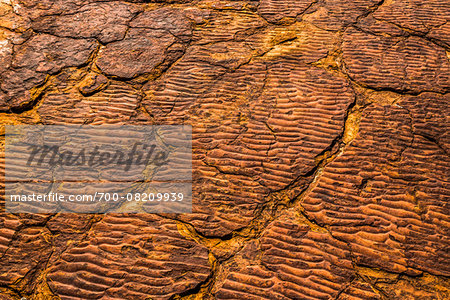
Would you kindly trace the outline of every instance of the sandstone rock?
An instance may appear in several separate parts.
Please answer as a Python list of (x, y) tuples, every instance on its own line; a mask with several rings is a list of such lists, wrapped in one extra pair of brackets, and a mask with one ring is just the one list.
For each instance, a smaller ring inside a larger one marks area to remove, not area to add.
[[(163, 8), (156, 10), (143, 13), (131, 22), (131, 27), (128, 31), (126, 37), (122, 40), (109, 44), (100, 50), (97, 65), (106, 74), (121, 78), (131, 78), (145, 74), (151, 74), (156, 75), (162, 72), (183, 54), (192, 34), (192, 27), (189, 19), (185, 16), (181, 10)], [(136, 61), (141, 61), (137, 65)]]
[[(325, 168), (323, 175), (316, 186), (302, 204), (310, 216), (317, 222), (329, 228), (333, 235), (349, 244), (359, 264), (375, 266), (394, 272), (402, 272), (414, 274), (421, 270), (437, 275), (448, 275), (450, 270), (445, 262), (450, 258), (445, 250), (448, 239), (448, 231), (444, 224), (448, 221), (447, 194), (442, 192), (449, 188), (446, 180), (448, 165), (447, 140), (439, 137), (445, 134), (442, 130), (447, 126), (448, 120), (442, 123), (438, 121), (439, 117), (431, 117), (430, 127), (425, 130), (422, 126), (426, 114), (440, 116), (446, 105), (430, 104), (437, 100), (448, 102), (448, 98), (429, 94), (399, 102), (396, 107), (385, 107), (373, 106), (365, 112), (361, 121), (359, 134), (343, 155), (337, 158)], [(426, 113), (417, 107), (429, 107)], [(437, 144), (432, 136), (436, 136)]]
[(74, 12), (72, 11), (64, 11), (59, 15), (47, 15), (34, 19), (32, 25), (33, 29), (38, 32), (42, 32), (62, 37), (85, 38), (96, 38), (102, 43), (108, 43), (123, 39), (128, 28), (129, 21), (139, 12), (138, 7), (119, 2), (101, 2), (89, 4), (82, 6)]
[(365, 16), (381, 2), (378, 0), (359, 0), (350, 2), (335, 0), (325, 0), (320, 2), (315, 6), (311, 8), (313, 9), (303, 16), (303, 19), (314, 24), (320, 28), (328, 30), (341, 30), (356, 22), (360, 16)]
[(444, 49), (424, 39), (414, 36), (403, 38), (392, 38), (369, 34), (352, 29), (345, 31), (343, 46), (343, 58), (348, 71), (348, 75), (354, 80), (360, 83), (376, 89), (388, 89), (400, 91), (410, 91), (416, 93), (425, 91), (448, 92), (450, 87), (450, 64)]
[[(341, 132), (346, 110), (353, 100), (353, 94), (345, 80), (333, 78), (325, 71), (299, 63), (293, 60), (279, 58), (268, 63), (259, 60), (243, 66), (234, 72), (221, 76), (218, 82), (213, 76), (210, 81), (184, 77), (183, 68), (199, 67), (195, 74), (212, 71), (203, 65), (189, 60), (172, 70), (174, 74), (167, 78), (166, 87), (158, 88), (151, 99), (145, 101), (149, 111), (154, 111), (158, 122), (166, 124), (173, 122), (185, 122), (189, 124), (203, 124), (193, 128), (195, 173), (194, 200), (194, 214), (179, 217), (193, 223), (197, 230), (207, 235), (225, 235), (248, 224), (254, 216), (257, 207), (263, 203), (269, 192), (284, 189), (299, 176), (308, 174), (316, 165), (316, 157), (328, 148)], [(166, 108), (171, 111), (165, 114)], [(196, 93), (202, 93), (202, 98)]]
[(62, 255), (60, 260), (50, 267), (47, 277), (50, 288), (64, 299), (70, 299), (81, 297), (87, 299), (104, 298), (138, 299), (149, 297), (161, 299), (168, 299), (175, 294), (184, 292), (194, 288), (206, 279), (211, 272), (207, 249), (185, 238), (178, 233), (176, 223), (150, 214), (146, 215), (108, 215), (99, 222), (94, 224), (85, 240), (69, 249)]
[(79, 87), (79, 91), (85, 96), (89, 96), (102, 90), (106, 88), (108, 84), (109, 83), (107, 78), (101, 74), (88, 74), (83, 80), (80, 85)]
[(376, 19), (383, 20), (397, 25), (408, 30), (412, 30), (420, 34), (428, 34), (439, 40), (446, 42), (448, 46), (448, 39), (449, 33), (448, 28), (450, 20), (450, 6), (444, 4), (440, 1), (435, 0), (424, 2), (417, 0), (400, 1), (394, 0), (383, 4), (373, 14)]
[[(252, 299), (446, 299), (450, 297), (449, 275), (449, 132), (449, 6), (442, 1), (396, 0), (319, 1), (267, 0), (217, 1), (161, 0), (0, 0), (0, 124), (86, 124), (193, 125), (193, 214), (0, 214), (0, 299)], [(5, 175), (5, 158), (0, 155), (0, 177)], [(0, 195), (4, 194), (5, 182), (0, 180)], [(5, 143), (0, 139), (0, 153), (4, 153)], [(4, 196), (0, 196), (0, 204), (5, 207)]]
[[(345, 243), (335, 239), (325, 230), (314, 229), (306, 224), (302, 224), (302, 218), (292, 210), (285, 215), (281, 217), (266, 228), (258, 242), (249, 243), (224, 270), (224, 280), (218, 283), (218, 288), (215, 292), (216, 299), (238, 299), (244, 297), (248, 299), (327, 299), (336, 298), (352, 281), (356, 274), (352, 269), (351, 254)], [(375, 298), (376, 294), (366, 289), (358, 289), (359, 294)]]
[(11, 67), (1, 75), (2, 80), (1, 85), (1, 89), (7, 94), (7, 106), (14, 108), (19, 107), (29, 102), (32, 94), (31, 89), (43, 83), (49, 74), (54, 74), (67, 67), (78, 66), (85, 64), (96, 47), (94, 41), (90, 40), (64, 38), (60, 38), (50, 35), (44, 34), (40, 34), (34, 36), (24, 43), (19, 45), (14, 46), (14, 51), (11, 63)]
[[(91, 124), (95, 125), (106, 124), (125, 124), (131, 121), (139, 115), (137, 108), (138, 108), (141, 97), (137, 90), (122, 82), (109, 82), (104, 75), (96, 74), (87, 74), (83, 72), (72, 74), (69, 72), (62, 72), (54, 81), (52, 86), (43, 97), (43, 104), (39, 107), (38, 112), (44, 124), (52, 125), (71, 124)], [(148, 123), (149, 119), (147, 116), (146, 120)]]
[(285, 22), (294, 21), (301, 13), (305, 12), (307, 8), (311, 7), (312, 1), (307, 0), (297, 1), (294, 0), (292, 1), (287, 0), (283, 1), (269, 0), (262, 0), (259, 5), (258, 11), (264, 18), (270, 22), (275, 23), (281, 23)]

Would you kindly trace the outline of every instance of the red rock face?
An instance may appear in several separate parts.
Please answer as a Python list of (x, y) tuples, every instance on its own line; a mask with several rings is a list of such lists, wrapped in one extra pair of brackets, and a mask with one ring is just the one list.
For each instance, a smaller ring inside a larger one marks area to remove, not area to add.
[[(186, 124), (193, 126), (193, 212), (189, 214), (119, 214), (97, 215), (69, 214), (0, 214), (0, 299), (215, 299), (450, 299), (449, 266), (450, 223), (449, 94), (450, 87), (449, 42), (449, 5), (441, 1), (273, 1), (125, 1), (85, 0), (31, 1), (4, 0), (0, 2), (0, 124), (133, 124), (137, 125)], [(2, 139), (0, 148), (3, 153), (6, 145)]]
[(438, 46), (427, 40), (414, 36), (404, 38), (384, 37), (365, 33), (361, 31), (350, 29), (344, 33), (343, 53), (349, 77), (375, 89), (392, 89), (400, 91), (410, 91), (417, 94), (423, 91), (434, 91), (443, 93), (450, 88), (450, 64), (445, 49)]
[[(337, 158), (325, 168), (322, 176), (317, 185), (305, 199), (303, 206), (313, 220), (318, 223), (327, 225), (335, 237), (348, 243), (358, 264), (380, 266), (389, 271), (415, 274), (420, 270), (430, 271), (432, 268), (436, 274), (449, 275), (448, 260), (448, 253), (445, 249), (448, 242), (448, 231), (444, 225), (448, 218), (448, 193), (442, 192), (449, 188), (446, 182), (449, 161), (446, 149), (441, 147), (440, 124), (429, 124), (430, 129), (425, 133), (416, 122), (425, 117), (416, 109), (420, 100), (439, 102), (446, 107), (449, 99), (433, 94), (424, 94), (419, 97), (412, 97), (398, 103), (396, 108), (388, 109), (372, 105), (367, 108), (360, 123), (360, 130), (357, 137), (341, 156)], [(378, 128), (374, 133), (371, 128)]]
[(106, 298), (125, 299), (129, 298), (142, 299), (150, 297), (156, 297), (160, 299), (170, 299), (173, 295), (192, 289), (200, 282), (204, 282), (210, 272), (210, 267), (207, 248), (183, 237), (178, 231), (177, 223), (150, 214), (141, 216), (108, 215), (90, 228), (90, 235), (86, 236), (81, 243), (74, 247), (70, 247), (49, 270), (47, 277), (50, 289), (63, 298), (72, 298), (91, 299)]

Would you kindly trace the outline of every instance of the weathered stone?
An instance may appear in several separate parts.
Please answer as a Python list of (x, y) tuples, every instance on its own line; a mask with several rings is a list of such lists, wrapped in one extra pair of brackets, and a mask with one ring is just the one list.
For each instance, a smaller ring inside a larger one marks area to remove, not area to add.
[(311, 8), (313, 9), (309, 11), (301, 18), (312, 23), (320, 28), (328, 30), (341, 30), (356, 22), (358, 18), (367, 14), (379, 4), (380, 0), (359, 0), (348, 2), (349, 1), (331, 0), (326, 0), (318, 2), (319, 3)]
[(78, 72), (73, 73), (69, 72), (63, 72), (52, 81), (52, 85), (43, 96), (43, 102), (38, 111), (43, 123), (48, 125), (63, 124), (90, 124), (94, 125), (107, 124), (126, 124), (130, 122), (137, 123), (143, 116), (146, 123), (151, 119), (142, 115), (138, 108), (141, 97), (138, 91), (125, 83), (121, 82), (111, 81), (101, 74)]
[(54, 265), (50, 266), (47, 277), (50, 288), (64, 299), (81, 297), (85, 299), (106, 298), (139, 299), (150, 297), (160, 299), (170, 299), (173, 295), (193, 289), (207, 278), (211, 271), (207, 249), (184, 237), (177, 231), (177, 225), (174, 221), (166, 220), (151, 214), (138, 214), (136, 215), (107, 215), (99, 222), (93, 225), (84, 241), (69, 248)]
[(286, 0), (282, 1), (272, 0), (261, 0), (258, 7), (258, 11), (264, 18), (270, 22), (275, 23), (282, 23), (286, 22), (293, 21), (302, 13), (306, 11), (310, 6), (313, 2), (309, 0), (290, 0), (292, 1)]
[[(264, 230), (258, 243), (254, 242), (249, 243), (224, 269), (223, 280), (219, 281), (215, 295), (217, 299), (239, 299), (243, 297), (250, 299), (329, 299), (336, 298), (351, 282), (357, 273), (353, 269), (350, 252), (346, 244), (334, 238), (325, 230), (306, 224), (304, 218), (294, 211), (289, 212), (271, 224)], [(359, 291), (367, 297), (377, 296), (371, 290)]]
[[(153, 87), (152, 97), (144, 100), (147, 110), (154, 112), (156, 122), (164, 124), (185, 123), (193, 125), (194, 177), (195, 178), (193, 215), (180, 215), (181, 219), (193, 223), (197, 230), (207, 235), (224, 235), (250, 224), (259, 206), (264, 204), (270, 192), (284, 189), (299, 176), (308, 174), (316, 165), (316, 157), (326, 150), (341, 133), (346, 111), (355, 98), (346, 80), (333, 77), (323, 70), (300, 63), (293, 59), (278, 58), (271, 61), (257, 60), (234, 71), (223, 75), (217, 81), (215, 75), (222, 69), (213, 64), (205, 64), (206, 59), (200, 59), (201, 52), (197, 51), (183, 58), (161, 87)], [(186, 77), (186, 70), (197, 67), (196, 76)], [(205, 74), (197, 79), (199, 74)]]
[[(445, 129), (450, 124), (440, 116), (448, 109), (449, 97), (433, 94), (425, 94), (403, 100), (393, 107), (381, 107), (374, 104), (364, 112), (357, 137), (344, 153), (326, 167), (317, 185), (305, 199), (302, 205), (315, 222), (327, 227), (339, 240), (346, 241), (350, 246), (358, 264), (373, 266), (396, 273), (419, 274), (424, 271), (437, 275), (449, 276), (450, 270), (447, 263), (449, 256), (445, 249), (448, 242), (448, 229), (445, 225), (448, 221), (448, 194), (442, 191), (449, 189), (447, 180), (449, 160), (448, 153), (448, 137)], [(424, 127), (424, 119), (428, 123)]]
[(102, 90), (106, 88), (109, 83), (108, 79), (106, 77), (101, 74), (88, 74), (81, 82), (79, 87), (79, 91), (85, 96), (89, 96)]
[(91, 40), (60, 38), (51, 35), (43, 34), (39, 34), (34, 36), (24, 43), (19, 45), (14, 46), (11, 67), (1, 75), (2, 80), (0, 88), (8, 95), (6, 102), (8, 107), (13, 108), (19, 107), (30, 101), (32, 94), (32, 88), (43, 83), (48, 75), (54, 74), (67, 67), (74, 67), (82, 65), (86, 63), (96, 47), (95, 43)]
[[(442, 1), (396, 0), (319, 1), (267, 0), (199, 0), (0, 0), (0, 124), (137, 124), (141, 125), (186, 124), (193, 125), (193, 213), (173, 215), (133, 214), (0, 214), (0, 299), (195, 299), (449, 299), (449, 265), (449, 123), (449, 6)], [(5, 175), (5, 157), (0, 154), (0, 177)], [(4, 192), (5, 182), (0, 180), (0, 195)], [(5, 143), (0, 139), (0, 153), (4, 153)], [(4, 196), (0, 196), (0, 203), (4, 208)]]
[(402, 1), (394, 0), (384, 3), (374, 12), (373, 16), (377, 19), (387, 21), (407, 30), (411, 30), (424, 35), (429, 34), (439, 40), (446, 41), (448, 46), (449, 33), (448, 28), (450, 21), (450, 5), (445, 4), (438, 0), (433, 0), (424, 2), (419, 0), (412, 0)]
[(2, 253), (0, 260), (0, 284), (6, 286), (21, 282), (22, 286), (28, 284), (32, 286), (36, 279), (36, 275), (45, 267), (53, 249), (51, 247), (52, 239), (49, 230), (44, 227), (40, 227), (20, 228), (20, 219), (3, 215), (0, 217), (2, 225), (2, 232), (1, 234), (2, 242), (0, 246)]
[(121, 78), (132, 78), (141, 75), (147, 74), (156, 76), (162, 72), (183, 54), (192, 34), (192, 26), (189, 20), (181, 10), (161, 8), (157, 10), (143, 13), (130, 23), (131, 28), (128, 31), (126, 36), (123, 40), (108, 44), (100, 50), (97, 65), (102, 71), (109, 75)]
[(419, 37), (414, 36), (403, 38), (393, 38), (369, 34), (349, 28), (344, 34), (343, 51), (343, 57), (349, 76), (359, 83), (377, 89), (388, 89), (400, 91), (410, 91), (416, 93), (424, 91), (448, 92), (450, 88), (450, 64), (445, 49)]
[(108, 43), (123, 39), (127, 30), (130, 21), (139, 11), (138, 7), (119, 2), (108, 2), (104, 3), (100, 2), (82, 6), (74, 12), (70, 11), (65, 11), (58, 15), (46, 15), (33, 20), (32, 26), (35, 31), (39, 32), (43, 32), (62, 37), (85, 38), (96, 38), (102, 43)]

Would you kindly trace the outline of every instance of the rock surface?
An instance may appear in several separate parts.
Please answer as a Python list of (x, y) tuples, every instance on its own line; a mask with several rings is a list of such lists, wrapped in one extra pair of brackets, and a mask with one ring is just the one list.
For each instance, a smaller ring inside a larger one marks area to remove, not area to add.
[[(193, 212), (189, 214), (38, 214), (0, 214), (0, 299), (203, 299), (449, 299), (450, 189), (450, 120), (449, 5), (444, 1), (304, 0), (216, 1), (28, 0), (0, 0), (0, 124), (138, 124), (142, 125), (185, 124), (193, 125)], [(5, 152), (4, 138), (0, 139), (0, 151)]]

